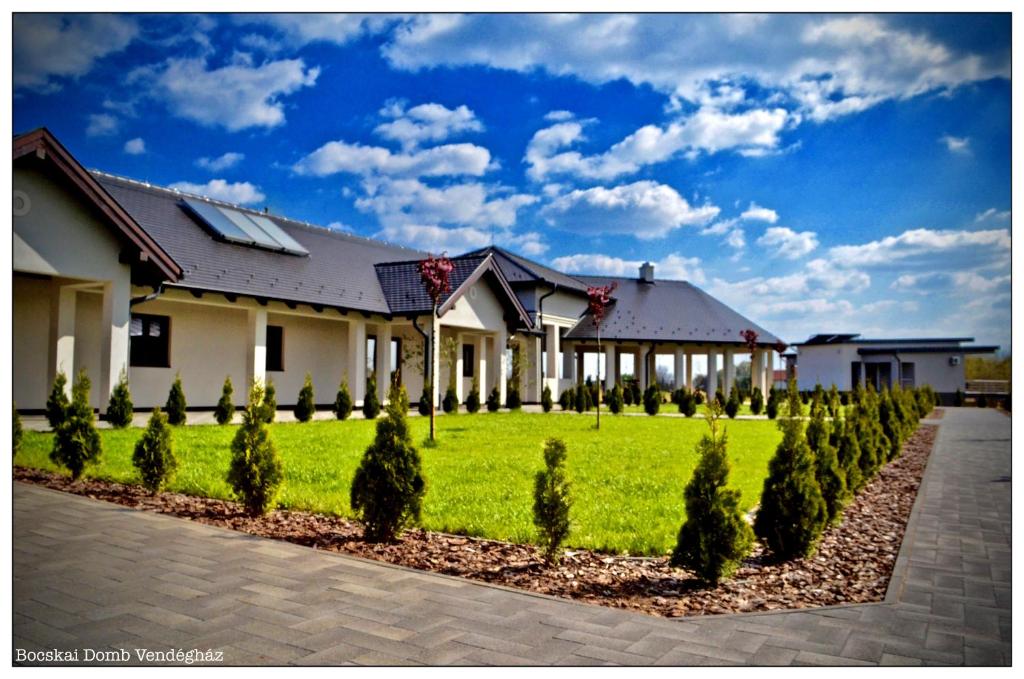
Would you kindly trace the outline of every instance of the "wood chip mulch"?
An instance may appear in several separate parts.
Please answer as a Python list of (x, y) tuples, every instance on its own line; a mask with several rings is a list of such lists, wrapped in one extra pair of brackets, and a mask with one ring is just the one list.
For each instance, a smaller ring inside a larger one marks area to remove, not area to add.
[(355, 521), (305, 512), (280, 510), (256, 519), (245, 514), (236, 503), (172, 493), (152, 495), (139, 486), (92, 480), (70, 481), (68, 477), (40, 470), (14, 467), (14, 479), (98, 499), (316, 548), (562, 597), (668, 617), (803, 608), (883, 600), (903, 535), (938, 427), (923, 424), (904, 446), (901, 456), (886, 466), (845, 510), (843, 523), (826, 531), (814, 556), (785, 563), (771, 563), (760, 544), (731, 579), (712, 589), (701, 584), (687, 571), (668, 567), (668, 558), (625, 557), (584, 550), (569, 550), (558, 566), (545, 566), (536, 547), (414, 529), (406, 532), (397, 544), (363, 543), (361, 525)]

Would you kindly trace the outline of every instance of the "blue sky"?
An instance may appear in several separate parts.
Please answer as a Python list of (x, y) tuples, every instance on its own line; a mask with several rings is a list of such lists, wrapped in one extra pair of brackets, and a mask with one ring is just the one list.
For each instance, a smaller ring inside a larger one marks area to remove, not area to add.
[(642, 260), (654, 261), (658, 277), (688, 279), (791, 342), (817, 332), (860, 332), (867, 336), (969, 336), (1010, 349), (1010, 17), (1001, 15), (448, 15), (368, 15), (15, 15), (13, 37), (14, 131), (47, 126), (89, 167), (257, 207), (287, 216), (438, 252), (458, 253), (494, 242), (570, 272), (633, 275)]

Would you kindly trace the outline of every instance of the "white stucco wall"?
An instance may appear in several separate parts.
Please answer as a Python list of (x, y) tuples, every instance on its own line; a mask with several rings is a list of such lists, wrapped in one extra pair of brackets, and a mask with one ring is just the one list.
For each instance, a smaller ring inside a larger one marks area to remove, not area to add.
[[(102, 368), (102, 311), (103, 299), (101, 294), (89, 292), (78, 292), (76, 296), (74, 370), (76, 375), (84, 368), (91, 381), (90, 402), (95, 406), (100, 405), (99, 378)], [(68, 379), (74, 379), (70, 374)]]
[(455, 326), (468, 329), (494, 330), (504, 323), (503, 317), (504, 313), (502, 307), (491, 288), (483, 279), (475, 283), (440, 319), (442, 326)]
[(19, 409), (39, 409), (44, 408), (50, 386), (48, 378), (48, 354), (50, 318), (50, 294), (51, 284), (50, 280), (13, 275), (12, 336), (13, 364), (13, 398)]
[(851, 363), (860, 360), (854, 345), (848, 344), (834, 345), (801, 346), (798, 350), (797, 381), (799, 390), (813, 390), (819, 382), (827, 390), (834, 383), (839, 390), (846, 391), (852, 389), (851, 378)]
[[(811, 391), (819, 381), (826, 389), (834, 382), (840, 390), (851, 390), (851, 363), (858, 360), (867, 363), (889, 363), (893, 384), (900, 378), (900, 369), (894, 357), (882, 355), (859, 356), (857, 346), (852, 344), (836, 345), (806, 346), (799, 348), (798, 368), (798, 389)], [(952, 345), (948, 352), (932, 353), (897, 353), (901, 363), (915, 363), (915, 386), (930, 385), (938, 392), (951, 393), (964, 388), (965, 379), (963, 354)], [(960, 365), (952, 366), (949, 359), (954, 356), (961, 356)], [(866, 374), (863, 365), (861, 371), (862, 378)]]
[(559, 319), (564, 320), (573, 325), (587, 308), (587, 298), (558, 291), (543, 300), (544, 323), (551, 323)]
[[(915, 362), (915, 386), (921, 386), (928, 384), (936, 391), (942, 393), (953, 393), (958, 389), (965, 389), (965, 360), (959, 352), (950, 351), (949, 353), (901, 354), (900, 358), (902, 362)], [(949, 365), (951, 356), (961, 356), (960, 364), (956, 366)]]
[(346, 372), (345, 358), (348, 352), (346, 323), (340, 320), (326, 319), (272, 313), (268, 313), (267, 324), (283, 327), (283, 355), (284, 371), (267, 371), (267, 377), (274, 382), (279, 406), (295, 405), (307, 372), (312, 374), (316, 404), (332, 404), (342, 377)]

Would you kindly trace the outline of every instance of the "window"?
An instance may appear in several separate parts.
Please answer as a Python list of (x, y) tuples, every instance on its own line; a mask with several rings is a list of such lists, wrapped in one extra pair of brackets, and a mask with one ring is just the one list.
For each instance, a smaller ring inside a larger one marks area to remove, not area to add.
[(858, 361), (851, 362), (851, 388), (862, 384), (861, 375), (861, 368), (862, 364)]
[(266, 325), (266, 360), (265, 369), (268, 371), (284, 371), (283, 352), (283, 326)]
[(170, 367), (169, 354), (169, 344), (170, 338), (169, 325), (170, 317), (164, 316), (137, 314), (132, 314), (130, 321), (130, 365), (134, 367)]
[(391, 340), (391, 360), (392, 376), (391, 374), (392, 383), (398, 384), (402, 383), (401, 371), (402, 365), (402, 355), (401, 338), (393, 337)]
[(901, 388), (915, 388), (915, 362), (903, 362), (901, 366)]
[(474, 345), (470, 344), (463, 344), (462, 351), (462, 376), (465, 378), (471, 378), (475, 376), (474, 363)]
[(367, 361), (366, 368), (368, 376), (376, 370), (377, 362), (377, 340), (376, 335), (367, 335), (366, 358)]

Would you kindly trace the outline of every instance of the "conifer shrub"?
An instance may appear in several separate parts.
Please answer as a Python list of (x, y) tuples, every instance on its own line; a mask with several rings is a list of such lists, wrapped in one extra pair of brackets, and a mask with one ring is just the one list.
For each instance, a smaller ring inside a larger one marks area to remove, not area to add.
[(614, 414), (619, 414), (622, 412), (624, 405), (622, 388), (620, 384), (616, 383), (612, 389), (606, 396), (606, 402), (611, 413)]
[(180, 376), (178, 372), (173, 383), (172, 383), (164, 409), (169, 423), (176, 426), (185, 424), (186, 420), (186, 412), (187, 404)]
[[(479, 381), (477, 377), (473, 377), (472, 383), (470, 391), (465, 402), (467, 412), (472, 414), (476, 413), (480, 410), (481, 404), (479, 385)], [(547, 394), (550, 401), (550, 389)]]
[(954, 398), (954, 406), (959, 407), (963, 407), (965, 403), (965, 398), (964, 394), (962, 390), (958, 388), (955, 393)]
[(235, 409), (232, 399), (233, 393), (233, 388), (229, 375), (225, 379), (222, 390), (222, 394), (214, 411), (214, 415), (217, 422), (222, 425), (230, 423), (233, 417)]
[(860, 491), (866, 483), (860, 468), (860, 459), (861, 453), (854, 420), (848, 410), (846, 418), (840, 422), (833, 423), (839, 433), (837, 440), (837, 456), (840, 467), (843, 471), (848, 491), (852, 494)]
[(679, 412), (689, 418), (695, 416), (697, 409), (697, 395), (684, 387), (679, 406)]
[(634, 405), (635, 401), (632, 387), (633, 383), (631, 379), (630, 381), (625, 382), (625, 386), (623, 388), (623, 401), (626, 406)]
[(506, 408), (510, 410), (517, 410), (521, 409), (522, 401), (518, 386), (511, 386), (507, 388), (506, 401)]
[(497, 386), (494, 386), (487, 398), (486, 404), (488, 412), (497, 412), (500, 408), (500, 392)]
[(83, 369), (79, 374), (72, 388), (72, 399), (66, 410), (64, 420), (55, 428), (52, 447), (49, 457), (52, 462), (69, 470), (74, 481), (80, 478), (86, 465), (99, 462), (102, 451), (100, 438), (96, 429), (93, 410), (89, 402), (89, 395), (91, 383)]
[(545, 385), (542, 391), (541, 398), (541, 403), (543, 412), (547, 413), (551, 411), (553, 407), (553, 400), (551, 390), (549, 386)]
[(670, 397), (670, 403), (674, 405), (679, 406), (681, 402), (683, 389), (681, 388), (677, 388), (672, 391)]
[(828, 414), (830, 418), (837, 418), (840, 412), (841, 400), (838, 390), (835, 384), (833, 383), (827, 394)]
[(118, 382), (111, 392), (106, 414), (106, 419), (114, 428), (125, 428), (131, 424), (133, 416), (133, 404), (131, 398), (126, 371), (122, 369)]
[(235, 435), (231, 445), (231, 460), (226, 480), (247, 511), (253, 516), (265, 514), (273, 505), (283, 478), (282, 464), (269, 434), (264, 409), (264, 387), (254, 379), (249, 391), (248, 402), (243, 412), (241, 425)]
[(408, 523), (419, 520), (422, 500), (425, 490), (425, 482), (421, 469), (421, 459), (410, 435), (406, 415), (408, 400), (403, 386), (393, 385), (389, 393), (389, 401), (385, 408), (385, 416), (377, 422), (375, 439), (366, 450), (353, 479), (350, 494), (350, 504), (357, 517), (364, 523), (364, 539), (373, 542), (389, 542), (394, 540)]
[(827, 399), (824, 404), (816, 397), (812, 400), (811, 419), (807, 426), (806, 438), (815, 460), (815, 474), (826, 506), (828, 523), (835, 523), (839, 518), (843, 508), (848, 501), (848, 493), (845, 476), (841, 467), (836, 449), (831, 441), (832, 424), (825, 418), (828, 410)]
[(727, 488), (730, 467), (727, 454), (727, 436), (723, 427), (720, 432), (718, 422), (721, 412), (716, 405), (710, 405), (707, 416), (710, 432), (705, 434), (695, 447), (700, 458), (684, 493), (687, 519), (679, 531), (677, 542), (670, 561), (671, 566), (687, 568), (711, 585), (716, 585), (722, 579), (730, 576), (750, 551), (754, 538), (754, 534), (739, 505), (741, 495), (738, 491)]
[(563, 440), (550, 438), (545, 441), (544, 448), (545, 469), (536, 473), (534, 487), (533, 521), (538, 531), (538, 541), (547, 562), (554, 563), (559, 560), (562, 545), (568, 536), (570, 528), (569, 514), (571, 507), (570, 484), (566, 476), (565, 462), (566, 458), (566, 446)]
[(347, 378), (343, 378), (340, 383), (332, 409), (335, 415), (338, 420), (345, 420), (351, 415), (354, 405), (347, 382)]
[(643, 403), (645, 411), (648, 415), (657, 415), (660, 410), (662, 400), (660, 391), (656, 384), (652, 384), (648, 386), (643, 395)]
[(633, 404), (640, 405), (642, 402), (642, 396), (638, 380), (631, 380), (630, 386)]
[(755, 387), (751, 395), (750, 402), (750, 406), (751, 412), (755, 415), (760, 415), (764, 408), (764, 397), (760, 387)]
[(857, 397), (857, 435), (861, 453), (859, 464), (865, 480), (870, 480), (881, 468), (885, 464), (890, 446), (890, 442), (886, 436), (879, 418), (879, 406), (877, 394), (870, 385), (867, 389), (862, 390), (858, 388), (855, 393)]
[(778, 398), (776, 390), (772, 389), (769, 394), (765, 408), (766, 416), (771, 420), (776, 419), (778, 412)]
[(566, 411), (574, 408), (574, 396), (572, 388), (567, 388), (560, 393), (559, 400), (559, 404), (562, 411)]
[(163, 489), (177, 468), (177, 460), (173, 451), (171, 430), (166, 416), (159, 407), (153, 409), (144, 433), (135, 446), (132, 459), (133, 465), (139, 473), (143, 486), (154, 494)]
[(272, 380), (267, 379), (264, 392), (262, 411), (263, 417), (263, 421), (267, 423), (273, 423), (276, 417), (277, 408), (276, 389)]
[(738, 413), (740, 407), (740, 403), (736, 387), (730, 391), (730, 395), (726, 402), (724, 409), (726, 415), (731, 419), (735, 418)]
[(714, 399), (717, 402), (718, 406), (724, 410), (727, 400), (721, 388), (722, 387), (717, 387), (715, 392)]
[(371, 372), (368, 376), (366, 382), (366, 390), (363, 401), (362, 411), (365, 418), (369, 420), (376, 419), (381, 411), (381, 405), (377, 390), (377, 385), (375, 373)]
[[(424, 388), (424, 389), (418, 402), (418, 411), (421, 416), (429, 416), (430, 414), (432, 397), (432, 387), (428, 386)], [(490, 400), (488, 400), (488, 407), (490, 404)]]
[(849, 393), (845, 391), (840, 393), (840, 403), (843, 407), (849, 405), (850, 401), (849, 397)]
[(827, 522), (827, 508), (816, 477), (814, 455), (807, 444), (801, 413), (801, 400), (795, 381), (791, 379), (785, 404), (786, 408), (785, 416), (778, 423), (784, 436), (769, 464), (769, 473), (764, 482), (760, 506), (754, 525), (755, 533), (778, 560), (785, 560), (809, 555), (813, 552)]
[(693, 390), (692, 394), (695, 405), (699, 405), (705, 402), (705, 393), (699, 390)]
[(311, 420), (315, 413), (315, 402), (314, 387), (310, 373), (306, 373), (303, 386), (300, 389), (296, 403), (293, 409), (293, 414), (297, 421), (302, 422), (307, 422)]
[(589, 390), (586, 389), (585, 385), (580, 385), (575, 389), (574, 398), (574, 407), (577, 413), (582, 413), (588, 411), (588, 402)]
[(62, 370), (57, 372), (49, 395), (46, 404), (46, 416), (51, 429), (54, 430), (63, 422), (66, 417), (70, 404), (66, 391), (67, 383), (67, 376)]
[(878, 416), (884, 433), (889, 443), (888, 449), (884, 451), (884, 461), (891, 461), (899, 455), (903, 438), (903, 429), (889, 390), (882, 390), (878, 397)]
[(19, 452), (23, 437), (23, 428), (20, 416), (16, 406), (12, 401), (13, 418), (12, 423), (12, 449), (14, 456)]
[(446, 390), (445, 394), (442, 400), (442, 408), (444, 412), (449, 414), (457, 412), (458, 404), (458, 399), (455, 387), (449, 386)]

